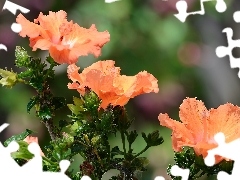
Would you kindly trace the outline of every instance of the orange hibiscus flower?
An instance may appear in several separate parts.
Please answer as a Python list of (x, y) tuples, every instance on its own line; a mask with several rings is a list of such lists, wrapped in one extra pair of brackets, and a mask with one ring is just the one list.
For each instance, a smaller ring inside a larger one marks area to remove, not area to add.
[[(23, 141), (27, 142), (29, 144), (33, 142), (34, 142), (38, 144), (40, 144), (38, 142), (38, 138), (37, 137), (27, 136)], [(41, 150), (41, 156), (45, 156), (43, 152)]]
[(55, 13), (50, 11), (49, 15), (45, 16), (41, 12), (37, 19), (35, 19), (33, 23), (29, 21), (21, 14), (17, 15), (16, 22), (22, 26), (22, 31), (18, 34), (23, 37), (29, 36), (30, 42), (30, 47), (32, 47), (34, 52), (38, 48), (42, 50), (49, 50), (50, 55), (57, 63), (61, 64), (65, 63), (70, 64), (77, 62), (79, 56), (85, 56), (89, 53), (93, 54), (96, 57), (100, 56), (101, 52), (101, 47), (105, 44), (110, 40), (110, 34), (106, 31), (102, 32), (98, 32), (94, 25), (91, 26), (89, 30), (81, 27), (77, 24), (72, 22), (73, 21), (68, 22), (66, 18), (67, 14), (65, 11), (61, 10)]
[[(207, 110), (202, 101), (197, 100), (194, 98), (188, 98), (183, 101), (180, 107), (179, 115), (182, 122), (176, 121), (172, 119), (166, 114), (160, 113), (158, 118), (161, 125), (172, 129), (172, 143), (174, 151), (179, 152), (183, 146), (193, 147), (194, 150), (197, 155), (203, 155), (204, 159), (207, 155), (207, 151), (214, 148), (218, 146), (214, 138), (215, 134), (221, 132), (225, 134), (226, 142), (230, 142), (240, 137), (240, 108), (229, 103), (220, 106), (216, 109)], [(217, 155), (216, 159), (216, 163), (220, 162), (223, 158)]]
[(76, 89), (80, 94), (84, 95), (85, 91), (85, 86), (91, 88), (99, 97), (102, 101), (101, 106), (102, 108), (106, 108), (110, 104), (114, 106), (118, 105), (123, 106), (129, 101), (129, 99), (141, 94), (153, 92), (157, 93), (159, 90), (157, 80), (154, 76), (150, 74), (145, 71), (141, 72), (134, 76), (130, 76), (120, 75), (120, 68), (114, 66), (115, 62), (111, 60), (104, 61), (99, 61), (84, 69), (80, 75), (78, 72), (80, 68), (73, 64), (68, 66), (68, 71), (67, 69), (68, 77), (74, 82), (68, 84), (68, 89)]

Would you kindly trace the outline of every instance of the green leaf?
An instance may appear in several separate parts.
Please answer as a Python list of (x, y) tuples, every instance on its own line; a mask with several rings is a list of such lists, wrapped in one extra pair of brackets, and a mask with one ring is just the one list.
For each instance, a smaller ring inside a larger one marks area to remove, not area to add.
[(80, 122), (74, 122), (70, 127), (70, 131), (73, 132), (75, 132), (79, 127), (81, 125)]
[(136, 130), (128, 132), (126, 132), (127, 138), (127, 139), (130, 145), (134, 144), (133, 143), (136, 139), (138, 135), (138, 134)]
[(148, 139), (145, 133), (143, 132), (142, 131), (142, 136), (146, 143), (148, 142)]
[(28, 136), (33, 133), (35, 133), (31, 130), (27, 129), (25, 131), (20, 134), (16, 135), (13, 136), (8, 139), (4, 142), (4, 146), (8, 146), (12, 141), (19, 141), (23, 140)]
[(84, 111), (83, 110), (82, 106), (76, 106), (72, 104), (67, 104), (68, 107), (73, 114), (78, 115), (80, 114), (80, 111)]
[(47, 107), (45, 107), (47, 106), (43, 107), (39, 110), (38, 114), (40, 118), (44, 120), (48, 120), (52, 118), (51, 110)]
[(74, 154), (76, 154), (83, 151), (85, 147), (83, 144), (76, 142), (72, 144), (71, 148), (71, 152)]
[(28, 151), (28, 143), (24, 141), (18, 141), (18, 143), (20, 147), (18, 151), (17, 152), (13, 152), (11, 155), (14, 159), (18, 158), (19, 159), (29, 160), (33, 158), (34, 155)]
[(35, 106), (37, 102), (37, 98), (36, 97), (32, 97), (34, 98), (31, 98), (29, 103), (27, 105), (27, 113), (30, 113), (30, 111), (34, 106), (34, 104)]
[(54, 158), (58, 161), (62, 160), (61, 154), (59, 152), (55, 151), (53, 151), (52, 154)]
[(69, 156), (70, 154), (71, 156), (71, 149), (69, 147), (67, 151), (64, 151), (63, 155), (63, 159), (67, 159)]
[(82, 106), (83, 104), (83, 100), (79, 98), (75, 97), (73, 97), (74, 104), (77, 106)]
[(149, 147), (153, 146), (157, 146), (163, 143), (164, 141), (162, 137), (159, 137), (159, 131), (157, 130), (149, 134), (148, 135), (147, 137), (145, 133), (142, 133), (142, 136)]
[(50, 64), (54, 66), (60, 65), (56, 62), (55, 62), (53, 58), (52, 58), (50, 55), (46, 57), (46, 61)]
[(111, 156), (112, 157), (116, 155), (124, 155), (124, 152), (120, 151), (118, 146), (115, 146), (113, 149), (112, 147)]

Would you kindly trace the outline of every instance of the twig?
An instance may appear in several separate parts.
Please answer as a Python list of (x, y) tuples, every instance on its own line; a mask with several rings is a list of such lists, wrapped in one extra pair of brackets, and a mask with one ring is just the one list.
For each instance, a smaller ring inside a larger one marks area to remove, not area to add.
[(50, 135), (52, 141), (57, 140), (55, 139), (59, 136), (55, 133), (54, 125), (53, 124), (53, 120), (51, 119), (49, 119), (45, 121), (42, 121), (43, 123), (46, 127), (47, 128)]

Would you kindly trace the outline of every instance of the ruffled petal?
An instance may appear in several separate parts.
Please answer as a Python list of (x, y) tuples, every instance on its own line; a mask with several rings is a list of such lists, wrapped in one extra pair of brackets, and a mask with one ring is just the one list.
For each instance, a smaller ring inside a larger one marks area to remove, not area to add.
[(33, 38), (38, 37), (41, 31), (41, 27), (38, 27), (40, 26), (36, 24), (29, 21), (21, 14), (19, 14), (16, 19), (16, 22), (21, 25), (22, 29), (19, 34), (20, 36), (24, 37), (29, 36), (27, 37)]
[(176, 121), (172, 119), (166, 114), (164, 114), (160, 113), (159, 117), (158, 115), (159, 122), (160, 120), (160, 125), (167, 127), (172, 130), (172, 142), (174, 151), (180, 151), (183, 146), (194, 146), (195, 144), (194, 138), (190, 131), (180, 122)]
[(50, 55), (57, 63), (61, 64), (65, 63), (70, 64), (77, 63), (79, 56), (87, 56), (88, 54), (92, 54), (96, 57), (100, 56), (103, 45), (110, 41), (110, 34), (106, 31), (102, 32), (98, 32), (94, 24), (88, 30), (71, 21), (69, 23), (67, 20), (67, 13), (61, 10), (57, 12), (49, 12), (49, 15), (44, 15), (41, 12), (36, 20), (35, 18), (34, 23), (27, 20), (22, 14), (18, 15), (16, 21), (23, 26), (22, 30), (19, 34), (23, 37), (29, 36), (30, 40), (30, 45), (33, 49), (34, 52), (38, 49), (45, 50), (49, 50)]
[(196, 98), (186, 98), (181, 105), (180, 108), (179, 116), (181, 120), (186, 127), (188, 129), (191, 131), (194, 137), (196, 142), (197, 142), (201, 141), (204, 137), (204, 133), (206, 133), (207, 119), (209, 117), (209, 113), (204, 104), (202, 101), (196, 100)]
[(240, 138), (240, 108), (229, 103), (217, 107), (219, 108), (215, 109), (210, 109), (210, 115), (208, 133), (208, 137), (210, 141), (214, 136), (214, 135), (220, 132), (224, 133), (226, 140), (226, 142), (229, 142), (235, 140), (236, 138)]
[[(80, 86), (79, 84), (78, 88), (76, 84), (69, 85), (69, 88), (77, 88), (78, 91), (82, 93), (84, 91), (84, 87), (86, 86), (92, 89), (98, 96), (102, 101), (101, 107), (106, 108), (110, 104), (114, 106), (118, 105), (123, 106), (129, 101), (129, 99), (141, 94), (151, 92), (155, 88), (147, 87), (140, 87), (143, 86), (148, 86), (144, 83), (138, 82), (139, 81), (144, 81), (149, 82), (150, 87), (155, 82), (151, 83), (151, 79), (150, 74), (146, 73), (147, 75), (143, 78), (137, 78), (137, 76), (130, 76), (120, 75), (120, 68), (114, 66), (115, 62), (111, 60), (107, 60), (105, 61), (99, 61), (84, 69), (81, 74), (77, 75), (78, 70), (75, 65), (69, 66), (68, 73), (69, 78), (74, 82), (80, 82)], [(141, 89), (145, 89), (145, 88), (149, 90), (144, 91)], [(137, 91), (139, 93), (134, 93)]]

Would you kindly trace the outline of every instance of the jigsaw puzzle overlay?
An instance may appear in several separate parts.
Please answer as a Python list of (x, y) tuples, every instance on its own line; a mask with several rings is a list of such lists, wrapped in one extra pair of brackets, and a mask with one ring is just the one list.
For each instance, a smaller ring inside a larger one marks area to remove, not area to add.
[(201, 9), (199, 11), (191, 12), (187, 12), (187, 10), (188, 6), (186, 1), (185, 0), (181, 0), (176, 3), (176, 9), (178, 10), (178, 14), (173, 15), (181, 21), (181, 22), (185, 22), (186, 18), (190, 15), (197, 15), (195, 14), (204, 15), (205, 13), (204, 4), (202, 3), (206, 2), (211, 1), (216, 1), (216, 4), (215, 9), (220, 13), (221, 13), (225, 12), (227, 8), (226, 4), (224, 0), (200, 0)]
[(214, 138), (218, 145), (218, 147), (208, 151), (208, 154), (204, 161), (207, 166), (213, 166), (215, 162), (214, 156), (217, 155), (230, 159), (234, 161), (234, 163), (231, 175), (223, 171), (220, 171), (217, 176), (217, 179), (220, 180), (235, 180), (239, 179), (240, 175), (240, 170), (239, 172), (240, 164), (240, 158), (239, 154), (240, 150), (240, 138), (228, 143), (225, 142), (225, 137), (223, 133), (219, 132), (220, 133), (216, 134)]
[[(232, 52), (233, 48), (238, 47), (240, 47), (240, 39), (235, 40), (231, 39), (233, 38), (233, 32), (232, 28), (226, 27), (228, 28), (223, 29), (222, 33), (223, 32), (226, 33), (228, 43), (228, 47), (220, 46), (219, 45), (216, 49), (216, 55), (220, 58), (222, 58), (228, 55), (229, 57), (230, 63), (230, 67), (233, 68), (240, 68), (240, 58), (234, 58)], [(233, 15), (233, 18), (236, 23), (239, 23), (240, 21), (240, 11), (236, 11)], [(240, 71), (239, 69), (238, 76), (240, 79)]]
[[(40, 154), (41, 149), (37, 143), (33, 143), (29, 144), (28, 148), (31, 153), (34, 154), (34, 158), (24, 165), (20, 167), (11, 156), (11, 153), (17, 151), (19, 147), (18, 142), (13, 141), (5, 148), (0, 141), (0, 161), (1, 177), (8, 177), (8, 179), (15, 179), (16, 175), (20, 179), (31, 180), (37, 178), (49, 180), (55, 179), (62, 180), (70, 180), (70, 178), (64, 174), (70, 165), (70, 162), (67, 160), (62, 160), (59, 165), (61, 170), (60, 172), (43, 172), (42, 167), (42, 158)], [(240, 171), (237, 170), (240, 168), (240, 157), (237, 156), (240, 151), (240, 138), (233, 141), (229, 143), (225, 143), (225, 138), (224, 134), (220, 132), (213, 137), (218, 144), (218, 147), (208, 151), (208, 155), (204, 161), (207, 166), (213, 166), (215, 162), (215, 155), (217, 155), (230, 159), (234, 161), (234, 165), (232, 171), (232, 175), (222, 171), (218, 173), (217, 178), (219, 180), (223, 180), (227, 179), (232, 180), (237, 180), (240, 175)], [(222, 31), (227, 34), (228, 43), (229, 47), (219, 46), (216, 50), (216, 54), (219, 58), (229, 55), (231, 68), (240, 68), (240, 61), (232, 56), (232, 49), (236, 47), (240, 47), (240, 40), (233, 40), (233, 30), (230, 28), (226, 28)], [(179, 13), (174, 15), (182, 22), (185, 22), (186, 18), (190, 15), (200, 14), (201, 15), (205, 14), (203, 3), (212, 0), (200, 0), (201, 7), (201, 11), (191, 12), (187, 13), (187, 4), (185, 0), (181, 0), (177, 2), (176, 7)], [(19, 10), (23, 13), (27, 13), (31, 11), (21, 6), (6, 0), (2, 10), (7, 10), (16, 15), (17, 10)], [(181, 169), (176, 165), (171, 168), (171, 175), (178, 176), (182, 177), (182, 180), (187, 180), (190, 172), (189, 169)], [(221, 13), (227, 10), (224, 0), (216, 0), (216, 10)], [(21, 31), (21, 25), (12, 22), (11, 29), (13, 32), (18, 33)], [(240, 10), (234, 13), (233, 17), (236, 23), (240, 23)], [(1, 132), (10, 125), (6, 123), (0, 126), (0, 132)], [(3, 44), (0, 44), (0, 49), (7, 51), (7, 47)], [(80, 180), (91, 180), (91, 178), (87, 176), (83, 176)], [(165, 180), (165, 178), (161, 176), (157, 176), (154, 180)], [(110, 3), (115, 2), (121, 0), (105, 0), (106, 3)], [(9, 173), (8, 170), (10, 169), (15, 173)], [(240, 79), (240, 70), (238, 75)]]
[[(23, 13), (27, 13), (31, 11), (30, 10), (25, 8), (21, 6), (11, 2), (11, 1), (6, 0), (5, 2), (2, 10), (7, 10), (11, 12), (12, 14), (16, 15), (17, 10), (19, 10)], [(20, 24), (16, 23), (12, 23), (11, 28), (12, 31), (16, 33), (19, 33), (20, 32), (22, 28)], [(3, 44), (0, 44), (0, 50), (2, 49), (6, 51), (7, 51), (7, 47)]]
[[(230, 63), (230, 67), (233, 68), (239, 68), (238, 76), (240, 79), (240, 58), (234, 58), (232, 54), (232, 50), (237, 47), (240, 47), (240, 39), (235, 40), (231, 39), (233, 38), (233, 32), (232, 28), (228, 27), (222, 30), (223, 33), (226, 33), (228, 43), (228, 47), (220, 46), (219, 45), (216, 49), (216, 55), (220, 58), (222, 58), (228, 55), (229, 57)], [(187, 10), (188, 6), (186, 1), (185, 0), (181, 0), (176, 3), (176, 7), (178, 11), (178, 14), (173, 15), (181, 21), (181, 22), (185, 22), (186, 18), (190, 15), (197, 15), (195, 14), (204, 15), (205, 13), (205, 11), (203, 3), (209, 1), (213, 1), (211, 0), (200, 0), (201, 8), (201, 10), (199, 11), (191, 12), (187, 12)], [(221, 13), (225, 12), (227, 8), (226, 3), (225, 4), (224, 0), (216, 0), (216, 5), (215, 7), (218, 12)], [(233, 18), (236, 23), (240, 23), (240, 11), (236, 11), (233, 15)]]
[[(55, 179), (62, 180), (71, 180), (66, 174), (65, 176), (65, 172), (68, 168), (70, 164), (70, 162), (66, 160), (62, 160), (59, 165), (61, 170), (61, 172), (43, 172), (42, 167), (42, 157), (40, 154), (41, 150), (38, 144), (34, 142), (29, 144), (28, 149), (34, 156), (32, 159), (22, 166), (19, 166), (15, 160), (11, 157), (11, 153), (17, 151), (19, 147), (18, 143), (16, 141), (12, 141), (7, 147), (4, 147), (2, 143), (0, 142), (0, 162), (1, 175), (0, 177), (4, 178), (6, 177), (9, 179), (15, 179), (17, 176), (19, 180), (24, 179), (31, 180), (37, 178), (49, 180)], [(0, 132), (4, 130), (5, 128), (9, 126), (9, 124), (3, 124), (0, 128)], [(8, 173), (10, 168), (13, 173)], [(81, 179), (84, 180), (88, 180), (86, 179)]]
[(105, 0), (105, 3), (112, 3), (117, 1), (121, 1), (119, 0)]

